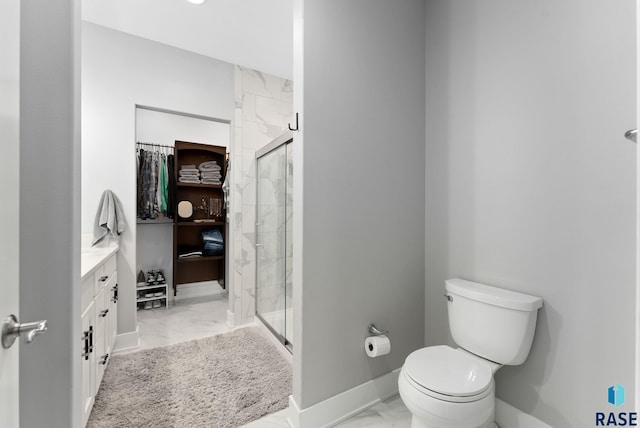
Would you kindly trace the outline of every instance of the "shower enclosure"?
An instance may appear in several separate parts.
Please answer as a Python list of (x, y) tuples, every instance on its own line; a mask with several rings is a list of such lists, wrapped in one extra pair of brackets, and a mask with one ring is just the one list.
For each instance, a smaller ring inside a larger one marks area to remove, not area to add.
[(292, 261), (292, 174), (293, 170), (292, 153), (292, 133), (288, 132), (256, 152), (257, 174), (256, 247), (256, 315), (288, 349), (292, 349)]

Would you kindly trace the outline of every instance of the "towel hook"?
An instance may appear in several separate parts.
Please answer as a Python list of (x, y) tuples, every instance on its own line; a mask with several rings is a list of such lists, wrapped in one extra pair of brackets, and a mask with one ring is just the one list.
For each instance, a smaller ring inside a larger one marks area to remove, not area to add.
[(625, 134), (625, 138), (626, 138), (629, 140), (634, 142), (635, 143), (637, 139), (637, 129), (630, 129), (632, 130), (628, 130)]
[(299, 130), (298, 119), (298, 114), (296, 111), (295, 118), (295, 129), (291, 127), (291, 123), (288, 124), (288, 129), (292, 131), (297, 131)]

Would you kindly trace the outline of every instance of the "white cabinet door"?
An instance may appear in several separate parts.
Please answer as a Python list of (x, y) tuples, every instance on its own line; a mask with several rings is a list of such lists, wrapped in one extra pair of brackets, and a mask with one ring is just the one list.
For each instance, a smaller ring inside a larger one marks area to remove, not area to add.
[(108, 345), (108, 352), (111, 356), (114, 347), (117, 334), (118, 299), (118, 283), (117, 270), (113, 275), (109, 287), (109, 293), (108, 297), (109, 301), (109, 314), (108, 318), (109, 330), (107, 343)]
[(94, 390), (96, 394), (103, 377), (108, 357), (107, 353), (108, 323), (109, 310), (107, 301), (108, 295), (107, 288), (108, 282), (106, 282), (105, 286), (101, 287), (95, 298), (96, 312), (95, 350), (96, 368), (96, 384)]
[(81, 340), (82, 358), (82, 397), (83, 427), (88, 419), (95, 399), (96, 379), (96, 357), (94, 340), (95, 336), (95, 303), (92, 301), (82, 315), (81, 320), (82, 342)]

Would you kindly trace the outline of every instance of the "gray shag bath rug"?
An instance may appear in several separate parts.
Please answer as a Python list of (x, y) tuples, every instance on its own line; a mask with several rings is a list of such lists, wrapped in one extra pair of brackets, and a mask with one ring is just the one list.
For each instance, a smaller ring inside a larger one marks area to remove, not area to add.
[(109, 363), (95, 402), (87, 427), (92, 428), (180, 428), (211, 427), (230, 428), (239, 426), (286, 407), (291, 390), (292, 373), (290, 364), (270, 342), (255, 328), (245, 328), (230, 333), (159, 348), (144, 350), (135, 353), (113, 356)]

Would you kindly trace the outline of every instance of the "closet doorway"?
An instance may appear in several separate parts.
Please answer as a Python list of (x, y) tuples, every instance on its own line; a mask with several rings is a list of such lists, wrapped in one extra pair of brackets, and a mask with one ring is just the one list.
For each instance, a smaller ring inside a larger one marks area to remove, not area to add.
[[(138, 213), (136, 224), (136, 269), (137, 275), (136, 300), (141, 348), (153, 347), (197, 338), (201, 336), (185, 337), (193, 329), (184, 327), (190, 322), (191, 308), (195, 305), (200, 313), (198, 319), (192, 319), (193, 323), (202, 324), (203, 317), (215, 324), (219, 322), (225, 326), (228, 297), (226, 286), (222, 281), (214, 280), (178, 285), (175, 297), (173, 291), (174, 256), (173, 252), (174, 224), (177, 213), (175, 209), (162, 210), (159, 206), (157, 211), (151, 215)], [(139, 167), (139, 148), (158, 154), (158, 158), (173, 156), (175, 141), (188, 141), (209, 145), (230, 147), (230, 125), (228, 121), (152, 107), (138, 105), (135, 112), (136, 134), (135, 153)], [(229, 252), (230, 232), (228, 228), (224, 250), (227, 256)], [(199, 327), (197, 333), (204, 337), (212, 334)], [(172, 332), (172, 326), (176, 325), (176, 317), (181, 328)], [(228, 271), (228, 257), (226, 259), (224, 271)], [(139, 180), (131, 185), (139, 187)], [(154, 282), (159, 288), (150, 288)], [(162, 280), (166, 281), (166, 287), (162, 287)], [(196, 262), (193, 269), (199, 268)]]

